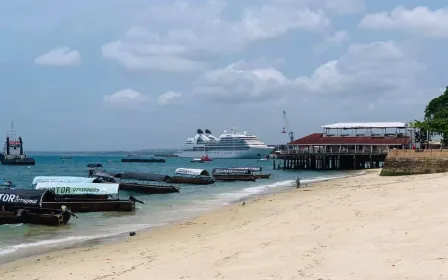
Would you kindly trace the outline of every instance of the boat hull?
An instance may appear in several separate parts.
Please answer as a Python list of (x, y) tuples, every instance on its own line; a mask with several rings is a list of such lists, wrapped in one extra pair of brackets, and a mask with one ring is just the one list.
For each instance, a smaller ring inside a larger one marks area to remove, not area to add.
[[(17, 209), (13, 211), (0, 211), (0, 225), (5, 224), (31, 224), (51, 226), (59, 226), (65, 224), (69, 221), (71, 216), (69, 212), (54, 211), (57, 209)], [(58, 210), (61, 209), (59, 206)]]
[(62, 205), (68, 206), (66, 207), (73, 212), (77, 213), (96, 212), (107, 212), (111, 211), (124, 212), (130, 212), (135, 211), (135, 202), (128, 200), (97, 200), (93, 201), (86, 200), (80, 201), (76, 201), (62, 200), (64, 201), (50, 202), (43, 202), (42, 207), (53, 209), (60, 209)]
[(124, 191), (135, 192), (145, 194), (161, 194), (174, 193), (179, 192), (179, 189), (173, 186), (168, 186), (150, 185), (146, 184), (126, 183), (120, 183), (119, 186), (120, 191)]
[(16, 159), (7, 159), (3, 157), (0, 160), (0, 162), (4, 165), (15, 165), (28, 166), (35, 165), (35, 161), (34, 158)]
[(230, 181), (228, 182), (237, 181), (256, 181), (256, 176), (252, 175), (213, 175), (214, 179), (217, 181)]
[(186, 184), (203, 185), (207, 185), (216, 183), (214, 178), (193, 178), (177, 176), (175, 176), (170, 178), (170, 182), (172, 183), (181, 184)]
[(269, 173), (263, 173), (261, 174), (254, 174), (254, 176), (258, 179), (269, 179), (271, 174)]
[(269, 147), (267, 148), (251, 148), (248, 150), (233, 150), (227, 151), (223, 150), (215, 151), (202, 151), (182, 150), (178, 153), (178, 157), (183, 158), (199, 158), (207, 154), (210, 158), (215, 159), (258, 159), (267, 157), (274, 149)]

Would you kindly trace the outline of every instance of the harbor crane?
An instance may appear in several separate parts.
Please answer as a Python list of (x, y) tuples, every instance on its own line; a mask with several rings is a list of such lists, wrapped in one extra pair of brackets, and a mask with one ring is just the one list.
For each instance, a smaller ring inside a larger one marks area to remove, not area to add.
[(285, 126), (283, 128), (282, 133), (287, 133), (289, 137), (289, 142), (293, 142), (294, 140), (294, 135), (292, 130), (291, 132), (288, 121), (286, 114), (286, 112), (284, 109), (283, 113), (284, 123)]

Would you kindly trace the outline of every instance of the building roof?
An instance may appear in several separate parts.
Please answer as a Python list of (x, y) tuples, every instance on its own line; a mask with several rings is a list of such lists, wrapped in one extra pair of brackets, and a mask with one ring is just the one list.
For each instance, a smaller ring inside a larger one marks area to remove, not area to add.
[(396, 138), (378, 137), (333, 137), (335, 136), (327, 137), (323, 137), (323, 133), (314, 133), (299, 139), (297, 139), (287, 144), (294, 145), (402, 145), (407, 144), (411, 141), (409, 137)]
[(397, 122), (373, 122), (371, 123), (338, 123), (321, 126), (322, 128), (329, 129), (351, 129), (368, 128), (366, 129), (375, 128), (403, 128), (407, 127), (407, 123)]

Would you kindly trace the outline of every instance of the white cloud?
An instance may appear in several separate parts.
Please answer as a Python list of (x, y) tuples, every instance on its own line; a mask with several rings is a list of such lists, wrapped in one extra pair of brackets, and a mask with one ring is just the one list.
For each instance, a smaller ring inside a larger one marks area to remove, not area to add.
[(398, 6), (388, 14), (388, 12), (384, 12), (366, 15), (360, 22), (359, 27), (374, 30), (394, 30), (417, 34), (427, 37), (438, 38), (448, 38), (448, 8), (440, 9), (432, 11), (426, 7), (422, 6), (415, 7), (414, 9), (407, 9), (402, 6)]
[(424, 69), (422, 65), (414, 61), (394, 42), (376, 42), (368, 44), (352, 44), (346, 53), (337, 60), (330, 61), (316, 68), (310, 76), (300, 76), (294, 79), (288, 78), (275, 68), (250, 68), (246, 62), (239, 62), (226, 67), (205, 73), (199, 80), (194, 93), (210, 99), (231, 102), (242, 102), (263, 101), (282, 98), (289, 95), (300, 94), (303, 98), (307, 95), (335, 95), (345, 97), (366, 95), (378, 96), (410, 88), (417, 74)]
[(151, 99), (146, 95), (142, 94), (139, 92), (129, 88), (128, 89), (124, 89), (116, 92), (112, 94), (104, 96), (103, 101), (108, 105), (116, 107), (129, 109), (136, 108), (144, 106), (147, 106)]
[(323, 11), (317, 9), (312, 10), (305, 6), (286, 2), (277, 2), (243, 9), (240, 16), (236, 19), (227, 19), (225, 12), (226, 2), (217, 0), (210, 0), (203, 4), (199, 3), (191, 4), (185, 1), (178, 1), (173, 4), (153, 5), (149, 8), (142, 11), (138, 19), (139, 23), (132, 27), (122, 39), (105, 44), (102, 49), (103, 57), (114, 60), (129, 69), (175, 71), (190, 71), (200, 69), (205, 66), (201, 61), (206, 55), (241, 51), (248, 44), (259, 41), (281, 37), (290, 32), (299, 30), (313, 32), (319, 32), (328, 27), (329, 21)]
[(326, 37), (322, 43), (318, 45), (317, 44), (316, 50), (320, 52), (325, 50), (329, 48), (339, 46), (350, 41), (350, 39), (349, 35), (346, 31), (340, 30), (342, 31), (337, 31), (330, 35)]
[(173, 45), (174, 46), (162, 45), (151, 45), (133, 44), (123, 43), (118, 41), (106, 44), (102, 48), (102, 54), (104, 58), (111, 59), (116, 61), (126, 68), (133, 70), (155, 70), (171, 72), (180, 72), (196, 70), (204, 68), (204, 63), (197, 62), (173, 55), (176, 53), (181, 52), (181, 47)]
[(34, 61), (35, 63), (40, 65), (57, 66), (72, 66), (80, 64), (81, 60), (81, 54), (76, 50), (72, 50), (66, 46), (56, 48), (35, 58)]
[(158, 103), (161, 104), (167, 104), (171, 103), (174, 99), (180, 98), (182, 95), (182, 93), (173, 91), (169, 91), (163, 94), (158, 97)]

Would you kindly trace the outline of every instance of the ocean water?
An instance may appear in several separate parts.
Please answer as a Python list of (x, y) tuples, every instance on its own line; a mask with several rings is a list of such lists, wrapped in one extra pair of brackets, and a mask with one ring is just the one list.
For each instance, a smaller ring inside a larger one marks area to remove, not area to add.
[[(202, 186), (190, 185), (180, 185), (180, 192), (171, 194), (149, 195), (134, 194), (139, 200), (144, 200), (146, 204), (136, 204), (137, 209), (134, 213), (118, 212), (86, 213), (78, 213), (79, 219), (72, 218), (67, 225), (56, 227), (50, 227), (35, 225), (0, 225), (0, 263), (42, 251), (76, 245), (80, 243), (113, 238), (132, 231), (147, 229), (200, 215), (200, 214), (248, 197), (269, 192), (278, 192), (293, 188), (297, 177), (301, 177), (303, 183), (342, 177), (348, 173), (336, 172), (289, 171), (273, 170), (273, 161), (265, 162), (259, 162), (255, 160), (240, 160), (218, 159), (205, 163), (191, 163), (190, 159), (174, 158), (166, 158), (166, 163), (120, 163), (121, 155), (72, 155), (72, 159), (61, 159), (59, 155), (35, 155), (36, 166), (10, 166), (0, 165), (0, 177), (10, 180), (19, 188), (32, 188), (32, 181), (35, 176), (43, 175), (52, 176), (87, 176), (88, 172), (87, 163), (101, 163), (106, 170), (115, 172), (126, 171), (146, 172), (173, 175), (176, 168), (201, 168), (206, 169), (210, 172), (214, 167), (251, 167), (262, 166), (264, 172), (271, 172), (271, 179), (259, 179), (255, 182), (217, 182), (211, 185)], [(123, 200), (129, 196), (122, 194)]]

